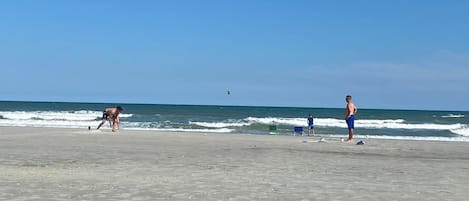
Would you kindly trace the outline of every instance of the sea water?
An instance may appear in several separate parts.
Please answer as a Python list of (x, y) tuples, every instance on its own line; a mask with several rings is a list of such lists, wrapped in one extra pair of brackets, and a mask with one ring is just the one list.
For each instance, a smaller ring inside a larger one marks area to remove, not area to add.
[[(183, 131), (198, 132), (229, 133), (269, 134), (269, 125), (277, 125), (279, 135), (292, 135), (294, 126), (307, 126), (307, 118), (309, 114), (313, 114), (316, 132), (323, 136), (336, 137), (344, 137), (347, 133), (346, 124), (344, 118), (344, 108), (310, 108), (276, 107), (221, 106), (177, 105), (135, 104), (78, 103), (36, 102), (0, 101), (0, 126), (31, 127), (79, 128), (87, 129), (89, 125), (93, 129), (99, 124), (104, 108), (119, 105), (123, 106), (125, 110), (120, 116), (121, 124), (120, 129), (137, 130)], [(391, 139), (429, 140), (462, 141), (469, 141), (469, 111), (431, 111), (360, 109), (356, 116), (355, 129), (356, 134), (360, 137)]]

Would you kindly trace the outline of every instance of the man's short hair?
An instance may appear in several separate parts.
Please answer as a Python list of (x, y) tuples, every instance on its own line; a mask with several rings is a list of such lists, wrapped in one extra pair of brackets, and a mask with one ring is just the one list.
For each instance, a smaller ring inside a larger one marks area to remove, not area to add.
[(116, 109), (122, 111), (123, 111), (123, 108), (121, 106), (117, 106)]
[(352, 100), (352, 96), (351, 95), (347, 95), (346, 97), (346, 101), (351, 101)]

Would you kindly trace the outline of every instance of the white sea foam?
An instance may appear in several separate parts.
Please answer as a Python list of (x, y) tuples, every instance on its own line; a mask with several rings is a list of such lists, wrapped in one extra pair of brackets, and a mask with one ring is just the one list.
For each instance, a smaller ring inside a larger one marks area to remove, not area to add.
[[(4, 119), (15, 120), (53, 120), (76, 121), (93, 121), (102, 116), (102, 111), (97, 111), (82, 110), (78, 111), (27, 111), (29, 112), (23, 111), (0, 111), (0, 115)], [(120, 114), (121, 118), (131, 117), (133, 114)]]
[(123, 113), (119, 114), (119, 117), (122, 118), (129, 118), (133, 116), (133, 114), (124, 114)]
[[(98, 125), (99, 119), (102, 115), (102, 111), (97, 111), (81, 110), (79, 111), (0, 111), (0, 126), (7, 126), (30, 127), (45, 127), (68, 128), (85, 128), (89, 126), (94, 127)], [(119, 114), (123, 118), (127, 118), (132, 116), (132, 114)]]
[[(0, 111), (0, 126), (56, 127), (81, 128), (85, 128), (89, 126), (95, 127), (99, 122), (99, 120), (102, 115), (102, 111), (79, 110), (79, 111)], [(134, 116), (131, 114), (121, 114), (121, 127), (129, 129), (148, 129), (152, 130), (175, 131), (212, 132), (233, 132), (236, 127), (243, 127), (250, 126), (254, 124), (262, 124), (266, 125), (273, 124), (291, 126), (307, 126), (307, 122), (305, 118), (289, 118), (267, 117), (262, 118), (256, 117), (250, 117), (243, 119), (235, 120), (234, 119), (216, 122), (189, 122), (189, 124), (204, 127), (200, 129), (195, 129), (183, 128), (185, 123), (163, 122), (126, 122), (125, 119)], [(446, 130), (461, 136), (469, 136), (469, 125), (457, 123), (453, 124), (447, 124), (425, 123), (415, 124), (409, 123), (402, 119), (386, 119), (382, 120), (370, 119), (359, 119), (355, 121), (356, 128), (373, 129), (397, 129), (420, 130)], [(315, 118), (315, 127), (326, 127), (347, 128), (344, 119), (326, 118)], [(465, 115), (453, 114), (449, 114), (447, 118), (460, 118)]]
[[(385, 120), (355, 120), (355, 126), (357, 127), (375, 129), (389, 128), (390, 129), (417, 129), (426, 130), (424, 129), (433, 130), (448, 130), (461, 128), (464, 125), (460, 124), (433, 124), (429, 123), (419, 124), (412, 124), (406, 123), (406, 121), (402, 119), (389, 119)], [(303, 126), (307, 126), (307, 121), (303, 118), (275, 118), (271, 117), (265, 118), (260, 118), (250, 117), (245, 119), (247, 122), (265, 124), (278, 124), (282, 125)], [(346, 128), (345, 120), (330, 118), (315, 118), (315, 125), (321, 127), (333, 127)]]
[(6, 119), (0, 119), (0, 126), (4, 126), (23, 127), (46, 127), (67, 128), (84, 128), (89, 126), (94, 127), (98, 125), (98, 121), (73, 121), (55, 120), (51, 121), (51, 120), (15, 120), (14, 121)]
[(196, 129), (178, 128), (142, 128), (131, 127), (127, 128), (124, 129), (128, 130), (145, 130), (160, 131), (179, 132), (199, 132), (208, 133), (229, 133), (234, 131), (235, 130), (226, 128), (214, 129)]
[(190, 124), (195, 125), (196, 125), (209, 128), (219, 128), (236, 127), (240, 127), (247, 126), (251, 125), (251, 123), (245, 122), (235, 122), (231, 123), (219, 122), (189, 122)]
[[(431, 123), (411, 124), (402, 119), (373, 120), (360, 120), (355, 120), (355, 127), (359, 128), (372, 129), (395, 129), (418, 130), (447, 130), (452, 132), (452, 133), (464, 136), (469, 136), (469, 129), (467, 125), (458, 123), (456, 124), (437, 124)], [(276, 118), (272, 117), (264, 118), (249, 117), (244, 120), (250, 123), (269, 124), (274, 124), (296, 126), (307, 126), (307, 121), (303, 118)], [(315, 126), (320, 127), (331, 127), (346, 128), (345, 120), (330, 118), (315, 118)]]
[(369, 128), (380, 129), (384, 128), (393, 129), (406, 129), (413, 130), (411, 129), (424, 130), (448, 130), (461, 128), (464, 125), (460, 124), (433, 124), (429, 123), (419, 124), (396, 123), (388, 123), (378, 124), (374, 123), (366, 122), (366, 120), (357, 120), (356, 122), (356, 126), (358, 127)]
[[(0, 123), (1, 126), (5, 126), (26, 127), (35, 127), (58, 128), (86, 128), (90, 125), (93, 129), (97, 126), (97, 122), (96, 124), (92, 124), (80, 123), (70, 124), (70, 122), (58, 122), (43, 124), (38, 124), (37, 122), (33, 123), (22, 123), (18, 122), (17, 124), (10, 124), (6, 125), (1, 122)], [(219, 133), (229, 133), (235, 131), (232, 129), (225, 128), (215, 129), (197, 129), (175, 128), (153, 128), (125, 127), (125, 125), (121, 125), (122, 130), (123, 129), (130, 130), (148, 130), (161, 131), (184, 132), (196, 132)], [(107, 128), (107, 124), (106, 123), (103, 128)]]
[(466, 115), (458, 114), (447, 114), (449, 115), (440, 116), (443, 118), (464, 118), (465, 116)]
[[(379, 139), (400, 140), (406, 140), (427, 141), (441, 141), (460, 142), (469, 142), (469, 137), (462, 136), (458, 137), (432, 137), (412, 136), (397, 136), (377, 135), (355, 135), (355, 138), (362, 139), (373, 139)], [(345, 138), (349, 136), (344, 135), (317, 135), (320, 136), (324, 137), (341, 138)]]
[(463, 127), (450, 130), (451, 132), (462, 136), (466, 136), (469, 137), (469, 128), (466, 124), (466, 126), (463, 126)]
[(95, 120), (98, 116), (102, 115), (102, 112), (90, 111), (76, 111), (72, 112), (66, 111), (35, 111), (31, 112), (19, 111), (14, 111), (10, 112), (0, 111), (0, 115), (5, 119), (14, 120), (28, 120), (32, 119), (51, 120), (61, 120), (80, 121)]
[[(92, 120), (94, 121), (81, 121), (49, 120), (37, 120), (33, 119), (25, 120), (18, 120), (0, 119), (0, 126), (26, 127), (36, 127), (59, 128), (86, 128), (90, 125), (93, 129), (98, 125), (100, 121)], [(130, 130), (146, 130), (163, 131), (186, 132), (196, 132), (219, 133), (229, 133), (235, 130), (227, 128), (209, 129), (197, 129), (179, 128), (159, 127), (162, 126), (158, 123), (150, 122), (121, 122), (120, 128)], [(103, 125), (103, 128), (109, 128), (109, 124), (107, 123)]]
[(171, 122), (167, 121), (163, 122), (165, 123), (153, 122), (121, 122), (121, 128), (123, 128), (129, 130), (146, 130), (161, 131), (182, 132), (199, 132), (220, 133), (229, 133), (234, 131), (234, 129), (224, 128), (214, 128), (216, 129), (211, 128), (195, 129), (190, 128), (174, 127), (178, 124), (174, 124), (170, 126), (164, 124), (171, 124)]
[(306, 126), (307, 124), (307, 122), (305, 118), (281, 118), (271, 117), (261, 118), (253, 117), (249, 117), (244, 120), (251, 123), (266, 124), (273, 124), (292, 125), (294, 126), (299, 125), (297, 126), (302, 125)]

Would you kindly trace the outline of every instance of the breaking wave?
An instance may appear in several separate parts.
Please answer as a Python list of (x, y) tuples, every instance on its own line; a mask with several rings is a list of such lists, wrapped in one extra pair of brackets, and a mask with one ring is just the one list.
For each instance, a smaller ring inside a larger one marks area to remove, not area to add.
[[(121, 120), (121, 128), (139, 130), (181, 131), (196, 132), (204, 132), (227, 133), (245, 130), (255, 130), (273, 124), (287, 126), (307, 126), (306, 118), (261, 117), (249, 117), (241, 119), (230, 119), (218, 121), (191, 121), (182, 119), (182, 121), (174, 122), (158, 116), (162, 119), (143, 118), (139, 114), (134, 119), (134, 114), (120, 114)], [(99, 122), (103, 111), (79, 110), (77, 111), (0, 111), (0, 126), (40, 127), (77, 128), (86, 128), (89, 126), (95, 128)], [(403, 119), (358, 119), (355, 123), (356, 128), (371, 129), (394, 129), (417, 130), (425, 130), (448, 131), (456, 135), (469, 137), (469, 125), (454, 120), (452, 124), (432, 123), (410, 123)], [(321, 128), (347, 128), (344, 119), (330, 118), (315, 118), (315, 126)], [(441, 117), (446, 118), (462, 118), (466, 116), (460, 114), (449, 114)]]
[[(367, 120), (365, 119), (355, 120), (355, 126), (360, 128), (371, 129), (395, 129), (418, 130), (447, 130), (452, 132), (452, 133), (464, 136), (469, 136), (469, 129), (467, 125), (458, 123), (456, 124), (444, 124), (426, 123), (416, 124), (408, 123), (403, 119)], [(293, 126), (302, 126), (306, 127), (307, 125), (305, 118), (287, 118), (267, 117), (263, 118), (253, 117), (249, 117), (237, 122), (190, 122), (193, 124), (209, 128), (228, 128), (250, 126), (254, 124), (262, 124), (269, 125), (271, 124)], [(345, 120), (330, 118), (315, 118), (315, 126), (320, 127), (329, 127), (346, 128)]]
[(458, 114), (447, 114), (449, 115), (440, 116), (443, 118), (464, 118), (465, 116), (466, 115)]

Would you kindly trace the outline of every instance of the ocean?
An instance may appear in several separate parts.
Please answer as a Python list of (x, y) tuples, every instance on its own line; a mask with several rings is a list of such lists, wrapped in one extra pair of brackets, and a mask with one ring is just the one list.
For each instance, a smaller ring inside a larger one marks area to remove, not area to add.
[[(306, 128), (308, 114), (312, 114), (314, 118), (316, 133), (322, 136), (333, 137), (345, 137), (347, 133), (346, 125), (344, 119), (344, 109), (332, 108), (262, 107), (240, 106), (167, 105), (155, 104), (123, 104), (87, 103), (36, 102), (0, 101), (0, 126), (29, 127), (81, 128), (86, 130), (90, 125), (94, 130), (99, 123), (103, 109), (107, 107), (114, 107), (120, 104), (125, 110), (120, 116), (121, 124), (120, 129), (188, 132), (204, 132), (233, 134), (237, 133), (269, 135), (269, 125), (277, 125), (277, 135), (292, 135), (294, 126), (302, 126)], [(469, 111), (432, 111), (363, 109), (359, 108), (355, 124), (357, 137), (388, 139), (428, 140), (451, 141), (469, 141)], [(109, 124), (105, 124), (104, 129), (109, 128)]]

